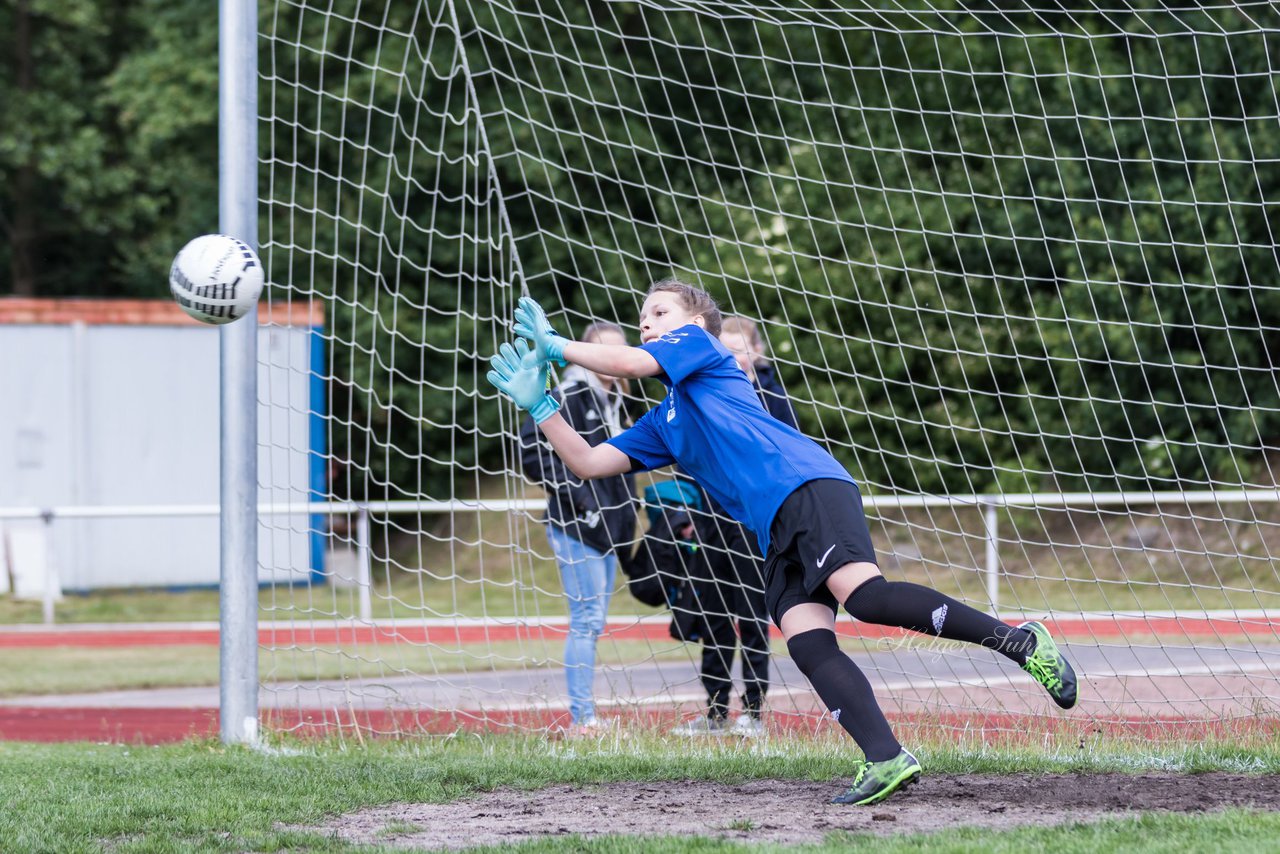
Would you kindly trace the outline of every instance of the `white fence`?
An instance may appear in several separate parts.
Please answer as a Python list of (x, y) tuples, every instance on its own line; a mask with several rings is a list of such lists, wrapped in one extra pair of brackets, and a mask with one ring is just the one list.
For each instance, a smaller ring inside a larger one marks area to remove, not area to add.
[[(1038, 509), (1077, 507), (1255, 504), (1280, 502), (1280, 489), (1246, 489), (1226, 491), (1073, 493), (1036, 493), (993, 495), (913, 496), (866, 496), (863, 502), (868, 509), (899, 509), (955, 507), (979, 507), (983, 511), (985, 542), (984, 566), (971, 568), (984, 573), (991, 612), (999, 611), (999, 508)], [(299, 518), (320, 515), (355, 516), (353, 538), (357, 556), (357, 573), (354, 582), (358, 589), (360, 619), (367, 621), (372, 618), (371, 588), (370, 515), (436, 514), (466, 512), (537, 512), (546, 508), (545, 499), (519, 499), (515, 500), (493, 500), (326, 502), (261, 504), (258, 510), (260, 516), (290, 516)], [(217, 504), (202, 505), (180, 505), (0, 507), (0, 522), (41, 520), (49, 527), (57, 519), (217, 517), (221, 511)], [(52, 623), (57, 593), (56, 567), (48, 567), (45, 573), (44, 620)]]

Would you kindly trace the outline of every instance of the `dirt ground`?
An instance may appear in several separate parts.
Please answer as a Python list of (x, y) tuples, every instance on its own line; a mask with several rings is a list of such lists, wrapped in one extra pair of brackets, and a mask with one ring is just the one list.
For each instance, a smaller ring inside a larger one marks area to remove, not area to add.
[(815, 842), (834, 831), (894, 834), (937, 831), (965, 826), (999, 829), (1088, 821), (1146, 811), (1201, 812), (1236, 806), (1280, 811), (1280, 777), (1211, 773), (1206, 774), (1000, 775), (926, 775), (916, 786), (876, 807), (842, 807), (826, 803), (840, 788), (839, 782), (761, 780), (732, 785), (710, 782), (625, 783), (585, 787), (561, 785), (530, 792), (505, 789), (447, 804), (399, 804), (342, 816), (314, 830), (346, 840), (424, 849), (451, 848), (518, 842), (540, 837), (570, 834), (701, 835), (737, 840), (788, 843)]

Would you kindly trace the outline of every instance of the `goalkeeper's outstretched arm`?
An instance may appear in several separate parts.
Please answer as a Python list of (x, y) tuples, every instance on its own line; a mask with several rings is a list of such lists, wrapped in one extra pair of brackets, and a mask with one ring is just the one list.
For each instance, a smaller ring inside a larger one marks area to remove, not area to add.
[(530, 297), (522, 297), (515, 311), (515, 332), (530, 341), (540, 364), (556, 361), (573, 363), (595, 373), (620, 378), (638, 378), (654, 376), (662, 372), (658, 362), (643, 349), (622, 345), (570, 341), (555, 332), (540, 305)]
[[(539, 359), (537, 350), (530, 350), (522, 338), (514, 344), (504, 343), (491, 359), (492, 370), (487, 373), (488, 381), (531, 417), (546, 437), (561, 460), (577, 477), (585, 480), (620, 474), (631, 470), (631, 460), (625, 453), (606, 443), (592, 447), (559, 413), (560, 404), (547, 390), (547, 365)], [(625, 351), (627, 347), (611, 347), (610, 350)]]
[(634, 379), (655, 376), (662, 372), (658, 362), (646, 351), (638, 347), (582, 342), (568, 342), (563, 348), (563, 357), (566, 361), (596, 373), (614, 377)]
[(606, 477), (628, 472), (632, 466), (630, 457), (607, 442), (592, 447), (558, 412), (537, 424), (559, 457), (575, 476), (584, 480)]

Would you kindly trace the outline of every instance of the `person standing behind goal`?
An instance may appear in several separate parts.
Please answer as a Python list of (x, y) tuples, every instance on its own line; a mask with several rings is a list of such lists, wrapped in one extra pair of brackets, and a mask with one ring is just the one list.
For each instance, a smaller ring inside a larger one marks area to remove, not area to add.
[[(555, 334), (539, 304), (526, 296), (517, 306), (515, 330), (522, 340), (503, 345), (491, 361), (490, 382), (530, 415), (569, 468), (581, 478), (598, 478), (678, 464), (756, 535), (765, 556), (766, 601), (794, 659), (834, 718), (856, 742), (865, 755), (848, 790), (832, 799), (836, 804), (873, 804), (920, 778), (918, 760), (897, 741), (862, 670), (838, 646), (833, 628), (840, 603), (858, 620), (987, 646), (1030, 672), (1060, 707), (1071, 708), (1077, 700), (1076, 676), (1044, 626), (1033, 621), (1014, 627), (927, 587), (884, 579), (878, 569), (857, 485), (840, 464), (818, 444), (766, 414), (749, 381), (719, 340), (721, 313), (708, 294), (685, 283), (667, 279), (650, 287), (640, 313), (641, 347), (570, 342)], [(669, 389), (667, 396), (625, 432), (593, 448), (558, 413), (558, 404), (545, 393), (547, 362), (560, 358), (607, 376), (635, 378), (657, 376)]]
[(745, 317), (734, 315), (722, 316), (722, 325), (719, 339), (734, 357), (735, 361), (751, 381), (769, 414), (788, 426), (798, 429), (798, 423), (789, 398), (771, 365), (765, 357), (764, 340), (755, 322)]
[[(615, 584), (618, 557), (615, 550), (635, 540), (636, 519), (634, 476), (625, 474), (589, 482), (573, 477), (547, 443), (541, 440), (533, 418), (528, 418), (520, 431), (521, 461), (526, 476), (546, 489), (548, 498), (546, 517), (548, 539), (558, 565), (569, 613), (569, 625), (565, 648), (565, 673), (570, 702), (570, 736), (588, 736), (598, 732), (604, 721), (597, 717), (593, 693), (597, 641), (604, 628), (609, 603)], [(622, 432), (622, 387), (614, 377), (596, 373), (571, 365), (551, 397), (563, 406), (564, 419), (588, 446), (595, 446)], [(612, 346), (626, 347), (624, 331), (614, 323), (596, 322), (585, 328), (582, 341)]]
[[(706, 501), (713, 523), (704, 552), (711, 570), (713, 589), (703, 602), (707, 632), (701, 662), (701, 679), (709, 694), (708, 713), (681, 723), (671, 733), (689, 737), (727, 734), (750, 738), (764, 735), (763, 706), (769, 685), (769, 621), (762, 570), (762, 555), (727, 511), (707, 494)], [(751, 382), (770, 415), (792, 428), (798, 427), (794, 412), (784, 389), (764, 355), (764, 342), (756, 324), (746, 317), (723, 316), (719, 338)], [(742, 713), (730, 726), (728, 718), (732, 663), (740, 646), (743, 684)]]

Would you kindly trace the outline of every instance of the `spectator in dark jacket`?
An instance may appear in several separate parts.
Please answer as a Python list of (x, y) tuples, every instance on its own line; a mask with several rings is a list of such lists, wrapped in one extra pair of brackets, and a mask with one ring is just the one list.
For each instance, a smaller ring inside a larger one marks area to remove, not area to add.
[(794, 428), (798, 426), (791, 403), (772, 366), (765, 358), (764, 340), (756, 323), (745, 317), (729, 315), (723, 317), (720, 341), (734, 355), (737, 362), (753, 383), (766, 409), (773, 417)]
[[(762, 709), (769, 682), (769, 616), (766, 608), (761, 556), (754, 538), (745, 536), (742, 526), (708, 495), (703, 494), (711, 516), (699, 528), (712, 584), (702, 586), (700, 601), (706, 635), (703, 639), (701, 679), (708, 692), (708, 713), (680, 724), (673, 732), (687, 736), (730, 734), (751, 737), (763, 734)], [(771, 365), (764, 359), (764, 342), (755, 322), (740, 316), (724, 316), (719, 338), (752, 382), (769, 414), (792, 427), (797, 426), (792, 406)], [(732, 664), (740, 643), (743, 681), (742, 713), (732, 724), (728, 722)]]
[[(636, 513), (633, 475), (622, 475), (585, 482), (573, 477), (542, 436), (531, 418), (527, 420), (520, 433), (522, 467), (527, 477), (546, 488), (548, 500), (546, 517), (548, 540), (559, 567), (569, 612), (569, 630), (564, 653), (571, 718), (570, 734), (589, 735), (602, 725), (595, 712), (593, 690), (596, 643), (604, 627), (609, 601), (615, 586), (617, 551), (635, 540)], [(594, 447), (624, 429), (621, 381), (571, 365), (552, 394), (561, 402), (561, 413), (568, 423)], [(622, 329), (613, 323), (597, 322), (586, 328), (581, 341), (625, 346), (627, 342)]]
[(649, 521), (648, 528), (632, 554), (621, 553), (620, 563), (628, 578), (629, 591), (643, 604), (670, 608), (672, 613), (671, 638), (688, 642), (702, 642), (707, 635), (705, 617), (700, 601), (714, 583), (697, 528), (715, 524), (703, 510), (704, 492), (691, 480), (676, 478), (651, 484), (645, 488), (643, 504)]

